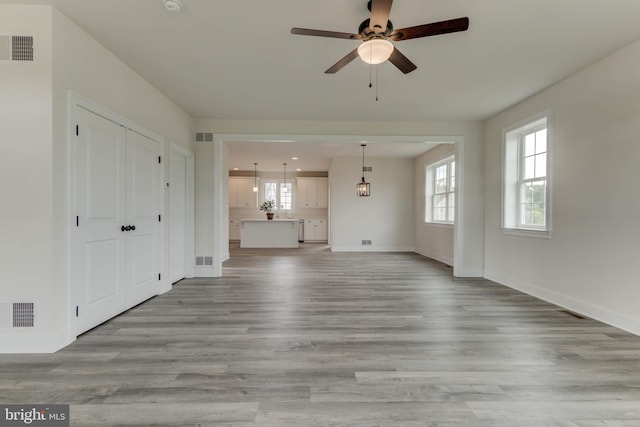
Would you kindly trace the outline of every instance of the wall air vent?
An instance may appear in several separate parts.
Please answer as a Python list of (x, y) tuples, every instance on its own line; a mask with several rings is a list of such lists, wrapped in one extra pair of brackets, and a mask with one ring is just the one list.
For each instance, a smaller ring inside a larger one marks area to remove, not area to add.
[(0, 328), (14, 328), (35, 327), (35, 304), (32, 302), (16, 302), (12, 303), (0, 302)]
[(211, 132), (199, 132), (195, 134), (195, 141), (198, 142), (213, 142), (213, 133)]
[(34, 303), (13, 303), (13, 328), (24, 327), (34, 327)]
[(35, 41), (34, 36), (26, 35), (10, 35), (0, 34), (0, 62), (33, 62), (35, 59)]
[(211, 256), (196, 256), (196, 261), (195, 265), (198, 266), (212, 266), (213, 264), (213, 257)]

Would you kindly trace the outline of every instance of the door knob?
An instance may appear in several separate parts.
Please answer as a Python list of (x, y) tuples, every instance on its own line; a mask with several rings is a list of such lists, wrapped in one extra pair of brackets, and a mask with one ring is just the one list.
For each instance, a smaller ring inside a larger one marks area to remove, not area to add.
[(130, 226), (130, 229), (131, 231), (135, 231), (136, 228), (135, 225), (131, 225), (133, 226)]
[(126, 231), (126, 227), (123, 225), (122, 227), (121, 225), (121, 230), (122, 232)]

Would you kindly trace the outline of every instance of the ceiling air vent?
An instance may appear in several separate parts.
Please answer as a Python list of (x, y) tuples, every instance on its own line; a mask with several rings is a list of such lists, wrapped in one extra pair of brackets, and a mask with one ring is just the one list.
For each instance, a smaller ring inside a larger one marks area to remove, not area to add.
[(22, 35), (0, 35), (0, 61), (5, 62), (32, 62), (35, 60), (34, 55), (35, 50), (34, 41), (34, 36)]

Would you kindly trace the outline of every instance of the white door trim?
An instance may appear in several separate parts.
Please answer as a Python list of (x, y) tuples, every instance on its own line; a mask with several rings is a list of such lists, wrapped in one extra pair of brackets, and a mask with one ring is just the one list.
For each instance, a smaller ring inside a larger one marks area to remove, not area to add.
[[(427, 142), (440, 142), (445, 141), (454, 143), (456, 147), (457, 178), (456, 205), (456, 219), (454, 229), (454, 276), (474, 276), (465, 270), (463, 261), (464, 211), (465, 188), (464, 179), (464, 136), (455, 135), (449, 136), (442, 136), (416, 135), (412, 136), (348, 135), (298, 135), (282, 134), (278, 135), (268, 134), (214, 134), (215, 157), (214, 162), (214, 183), (218, 183), (214, 189), (215, 210), (214, 219), (214, 246), (216, 250), (214, 254), (214, 267), (218, 278), (222, 273), (222, 246), (229, 243), (217, 241), (221, 235), (220, 230), (228, 225), (221, 211), (227, 208), (229, 200), (222, 200), (221, 182), (223, 182), (223, 175), (229, 172), (222, 167), (223, 163), (222, 158), (223, 154), (222, 145), (226, 142), (254, 140), (294, 140), (302, 142), (310, 142), (331, 140), (358, 143), (364, 140), (374, 142), (387, 142), (391, 141), (412, 143)], [(328, 217), (332, 217), (332, 208), (330, 203)], [(329, 242), (332, 242), (331, 229), (329, 229)], [(329, 220), (330, 225), (334, 222)]]
[[(186, 159), (186, 192), (185, 196), (186, 200), (186, 246), (185, 255), (186, 277), (192, 279), (195, 275), (195, 252), (194, 250), (195, 244), (195, 162), (194, 153), (175, 143), (170, 142), (169, 168), (171, 168), (171, 154), (177, 154)], [(169, 187), (169, 203), (171, 203), (171, 187)], [(170, 222), (172, 218), (168, 218)]]

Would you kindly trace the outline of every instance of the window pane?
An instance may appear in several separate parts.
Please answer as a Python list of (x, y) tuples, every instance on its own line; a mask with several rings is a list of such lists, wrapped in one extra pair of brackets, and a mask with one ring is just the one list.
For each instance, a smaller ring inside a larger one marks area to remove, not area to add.
[(524, 183), (521, 185), (520, 196), (520, 203), (523, 204), (528, 204), (532, 203), (533, 199), (530, 183), (526, 182), (528, 183)]
[(525, 137), (524, 152), (524, 156), (530, 156), (535, 154), (536, 144), (536, 134), (534, 133), (530, 133), (532, 134), (527, 134)]
[(545, 203), (545, 199), (546, 181), (536, 181), (532, 183), (530, 188), (532, 195), (532, 203)]
[(449, 193), (448, 196), (448, 208), (447, 221), (452, 222), (454, 222), (455, 216), (455, 194), (453, 193)]
[(441, 179), (436, 181), (435, 186), (435, 193), (445, 193), (447, 190), (447, 184), (446, 177), (445, 179)]
[(270, 200), (274, 201), (275, 204), (276, 201), (276, 192), (277, 188), (276, 183), (272, 182), (265, 182), (264, 189), (264, 196), (265, 200)]
[(290, 210), (292, 203), (292, 183), (280, 183), (280, 203), (279, 208), (282, 210)]
[(543, 153), (547, 151), (547, 130), (546, 128), (537, 132), (536, 133), (536, 148), (535, 152), (536, 154)]
[(530, 157), (526, 157), (524, 160), (524, 170), (523, 179), (530, 179), (535, 177), (534, 173), (535, 171), (535, 158), (536, 157), (532, 156)]
[(452, 162), (450, 165), (450, 170), (451, 174), (450, 179), (450, 191), (455, 191), (455, 162)]
[(547, 166), (547, 155), (548, 154), (544, 153), (543, 154), (539, 154), (535, 156), (535, 178), (545, 177), (546, 176)]

